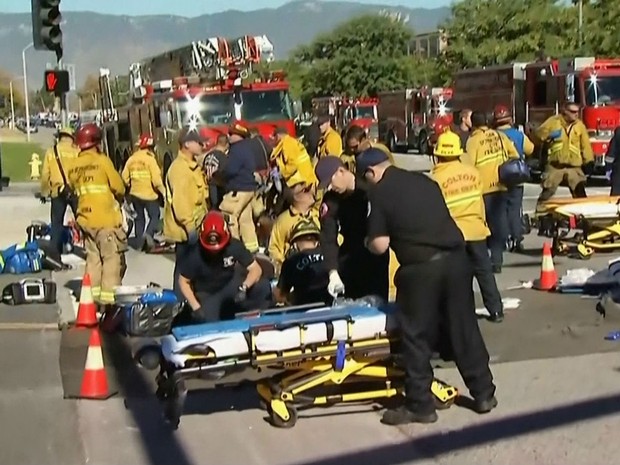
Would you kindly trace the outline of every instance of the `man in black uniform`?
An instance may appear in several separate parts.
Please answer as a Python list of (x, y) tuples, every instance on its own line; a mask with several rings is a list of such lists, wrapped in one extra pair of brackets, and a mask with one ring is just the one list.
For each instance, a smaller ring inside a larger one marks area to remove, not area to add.
[[(194, 251), (183, 257), (179, 264), (179, 288), (192, 310), (192, 320), (199, 322), (211, 322), (232, 317), (236, 310), (251, 310), (269, 308), (271, 291), (269, 282), (262, 278), (262, 268), (241, 241), (232, 238), (222, 214), (216, 211), (211, 211), (205, 217), (199, 235), (199, 244)], [(225, 309), (228, 313), (222, 314)]]
[(327, 290), (329, 282), (329, 273), (325, 266), (323, 253), (320, 247), (320, 230), (314, 221), (302, 218), (292, 230), (290, 239), (292, 246), (287, 258), (283, 262), (279, 279), (275, 292), (277, 301), (293, 305), (299, 305), (322, 302), (329, 306), (333, 300)]
[[(364, 183), (347, 170), (340, 158), (335, 156), (327, 156), (319, 160), (314, 171), (319, 181), (319, 189), (326, 189), (320, 209), (321, 243), (326, 266), (329, 271), (329, 281), (328, 292), (335, 297), (343, 294), (349, 298), (355, 299), (371, 295), (377, 295), (387, 300), (389, 296), (389, 254), (387, 250), (377, 256), (372, 254), (365, 248), (366, 226), (369, 205)], [(338, 233), (343, 237), (342, 246), (338, 246)]]
[(229, 146), (228, 138), (226, 134), (218, 134), (216, 144), (206, 155), (202, 163), (203, 170), (208, 184), (210, 209), (218, 209), (225, 193), (224, 186), (224, 181), (222, 178), (222, 174), (226, 159)]
[(405, 384), (406, 399), (402, 407), (385, 412), (382, 422), (393, 425), (412, 422), (431, 423), (438, 420), (431, 391), (433, 372), (430, 362), (432, 350), (438, 342), (440, 324), (447, 331), (456, 364), (475, 402), (474, 409), (479, 413), (487, 413), (496, 407), (495, 387), (489, 365), (489, 356), (477, 323), (472, 283), (473, 277), (472, 269), (465, 250), (464, 238), (450, 214), (438, 185), (424, 174), (406, 171), (390, 165), (384, 152), (376, 149), (369, 149), (360, 155), (357, 162), (358, 172), (376, 187), (370, 190), (370, 208), (367, 244), (372, 253), (383, 254), (392, 246), (400, 265), (395, 278), (406, 379)]

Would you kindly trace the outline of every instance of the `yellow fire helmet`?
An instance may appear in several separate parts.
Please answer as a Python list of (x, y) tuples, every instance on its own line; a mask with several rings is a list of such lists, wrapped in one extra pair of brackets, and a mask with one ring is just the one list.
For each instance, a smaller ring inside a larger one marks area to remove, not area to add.
[(456, 158), (463, 155), (463, 151), (460, 138), (457, 134), (451, 131), (447, 131), (439, 135), (434, 150), (434, 154), (436, 157), (449, 158)]
[(290, 243), (305, 236), (320, 236), (320, 232), (319, 228), (314, 221), (307, 219), (302, 219), (296, 224), (291, 232), (290, 239)]
[(58, 130), (57, 135), (59, 137), (63, 135), (65, 135), (73, 138), (74, 136), (74, 129), (68, 126), (64, 126)]

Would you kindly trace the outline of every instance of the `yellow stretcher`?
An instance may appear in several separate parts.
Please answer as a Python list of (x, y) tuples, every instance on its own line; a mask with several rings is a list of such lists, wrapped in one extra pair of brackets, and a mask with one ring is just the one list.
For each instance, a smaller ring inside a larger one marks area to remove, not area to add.
[[(536, 212), (536, 220), (538, 228), (547, 236), (553, 238), (553, 253), (558, 254), (566, 254), (575, 249), (580, 258), (589, 259), (595, 251), (607, 251), (620, 249), (620, 197), (600, 196), (587, 197), (589, 198), (571, 199), (552, 199), (544, 203)], [(576, 231), (573, 235), (569, 236), (572, 231)]]
[[(344, 402), (362, 402), (397, 396), (404, 392), (404, 376), (396, 357), (390, 352), (396, 343), (390, 323), (393, 306), (380, 308), (353, 303), (345, 305), (311, 309), (280, 309), (264, 312), (255, 317), (201, 325), (203, 332), (186, 338), (183, 334), (167, 336), (162, 340), (157, 395), (164, 404), (165, 417), (174, 429), (178, 427), (187, 391), (185, 380), (217, 374), (219, 380), (246, 369), (275, 374), (257, 382), (257, 390), (263, 407), (268, 413), (271, 425), (288, 429), (296, 424), (298, 410), (316, 406), (327, 406)], [(458, 396), (457, 389), (435, 379), (431, 389), (439, 409), (448, 408)]]

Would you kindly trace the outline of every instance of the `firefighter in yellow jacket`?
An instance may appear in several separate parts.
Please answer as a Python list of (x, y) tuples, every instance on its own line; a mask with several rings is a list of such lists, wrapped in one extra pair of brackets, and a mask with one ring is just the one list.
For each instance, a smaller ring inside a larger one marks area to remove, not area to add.
[(288, 134), (286, 128), (277, 128), (275, 134), (277, 143), (271, 155), (272, 160), (276, 162), (282, 179), (287, 183), (297, 173), (306, 184), (310, 185), (314, 185), (318, 183), (314, 171), (311, 159), (302, 143)]
[(175, 264), (173, 276), (173, 287), (178, 296), (182, 298), (178, 283), (179, 273), (179, 262), (183, 260), (196, 244), (199, 236), (199, 229), (207, 211), (207, 189), (201, 166), (196, 162), (196, 158), (202, 155), (206, 141), (199, 131), (184, 128), (180, 131), (178, 139), (180, 148), (177, 156), (170, 166), (166, 175), (166, 194), (164, 210), (164, 235), (166, 240), (175, 243)]
[(42, 198), (51, 197), (51, 210), (50, 214), (51, 230), (51, 247), (55, 255), (54, 259), (60, 262), (62, 250), (62, 238), (64, 227), (64, 219), (66, 210), (69, 206), (75, 215), (75, 199), (69, 189), (67, 175), (70, 163), (77, 157), (78, 151), (73, 144), (74, 131), (70, 128), (63, 128), (58, 131), (56, 144), (48, 149), (44, 157), (40, 182), (40, 189)]
[(543, 202), (552, 197), (561, 183), (566, 181), (574, 198), (586, 197), (586, 175), (591, 173), (594, 168), (594, 157), (587, 129), (579, 117), (579, 106), (572, 102), (566, 102), (562, 109), (562, 114), (550, 117), (539, 127), (535, 134), (540, 141), (548, 144), (548, 154), (547, 161), (542, 178), (542, 185), (543, 189), (539, 197), (537, 207)]
[(471, 116), (473, 130), (467, 142), (466, 155), (462, 160), (477, 168), (480, 173), (483, 185), (483, 193), (486, 215), (491, 233), (488, 243), (494, 273), (501, 273), (503, 262), (503, 256), (508, 234), (506, 192), (507, 188), (499, 183), (499, 168), (506, 160), (520, 157), (512, 141), (502, 132), (488, 128), (486, 115), (479, 111), (474, 111)]
[(331, 121), (329, 116), (325, 115), (319, 117), (317, 121), (321, 133), (321, 137), (318, 144), (318, 157), (319, 159), (329, 155), (340, 156), (343, 152), (343, 148), (342, 139), (339, 133), (331, 127)]
[(349, 171), (355, 173), (355, 158), (364, 151), (370, 148), (377, 148), (386, 153), (391, 164), (395, 164), (393, 155), (389, 149), (384, 145), (380, 143), (371, 141), (368, 137), (367, 131), (362, 126), (356, 125), (351, 125), (347, 130), (345, 137), (347, 155), (343, 155), (342, 158)]
[[(159, 194), (164, 200), (165, 194), (161, 171), (152, 151), (153, 139), (150, 134), (142, 134), (137, 144), (138, 150), (129, 157), (122, 172), (122, 178), (129, 191), (129, 197), (136, 214), (134, 229), (135, 236), (138, 248), (142, 248), (145, 242), (149, 249), (154, 243), (153, 238), (159, 228), (160, 215)], [(146, 226), (145, 213), (149, 215), (149, 222)]]
[(480, 174), (476, 168), (461, 162), (461, 158), (464, 154), (461, 145), (461, 140), (458, 134), (449, 131), (439, 135), (434, 150), (434, 155), (437, 161), (431, 172), (431, 176), (439, 185), (451, 215), (464, 236), (467, 252), (473, 267), (475, 276), (480, 288), (484, 304), (490, 314), (490, 321), (499, 322), (503, 320), (503, 307), (501, 297), (494, 277), (486, 243), (490, 233), (486, 220), (485, 209), (483, 197), (483, 184)]
[(86, 253), (86, 272), (90, 275), (94, 300), (102, 305), (114, 304), (114, 288), (120, 285), (126, 270), (125, 253), (127, 249), (127, 236), (122, 227), (123, 219), (119, 200), (125, 193), (125, 187), (121, 178), (109, 158), (98, 150), (102, 135), (100, 128), (95, 123), (89, 123), (80, 127), (75, 134), (75, 144), (80, 150), (78, 157), (72, 162), (68, 174), (68, 179), (71, 187), (78, 197), (76, 220), (84, 234)]
[(319, 214), (316, 204), (313, 186), (306, 183), (304, 178), (298, 173), (288, 179), (287, 185), (291, 191), (292, 195), (291, 205), (277, 217), (272, 229), (269, 241), (268, 254), (273, 263), (278, 275), (281, 266), (286, 258), (291, 246), (291, 235), (292, 231), (299, 221), (305, 219), (313, 221), (320, 228)]

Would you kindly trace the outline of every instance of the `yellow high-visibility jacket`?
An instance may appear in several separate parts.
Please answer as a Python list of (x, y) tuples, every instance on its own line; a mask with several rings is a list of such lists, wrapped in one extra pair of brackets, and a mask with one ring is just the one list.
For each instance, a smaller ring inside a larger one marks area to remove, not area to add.
[(318, 183), (311, 160), (303, 144), (299, 141), (289, 135), (285, 135), (273, 150), (271, 158), (276, 161), (279, 170), (285, 182), (288, 182), (292, 177), (298, 173), (297, 177), (309, 185)]
[[(41, 194), (45, 197), (50, 196), (53, 198), (57, 197), (64, 186), (64, 181), (56, 159), (53, 146), (46, 151), (43, 162), (40, 183)], [(59, 159), (67, 178), (68, 170), (72, 161), (78, 156), (79, 150), (73, 145), (71, 141), (66, 139), (58, 142), (57, 147)]]
[(551, 142), (548, 152), (548, 162), (557, 163), (570, 166), (579, 167), (594, 160), (593, 151), (587, 129), (582, 121), (578, 120), (569, 125), (561, 115), (556, 115), (547, 119), (536, 131), (536, 136), (543, 142), (549, 138), (550, 134), (557, 130), (561, 130), (561, 137)]
[(159, 192), (165, 198), (165, 189), (163, 183), (161, 171), (153, 154), (148, 150), (138, 150), (128, 159), (122, 173), (122, 177), (125, 184), (129, 189), (129, 194), (140, 199), (148, 201), (156, 200)]
[(343, 146), (342, 139), (340, 135), (337, 131), (330, 127), (330, 128), (320, 139), (318, 145), (318, 158), (322, 158), (326, 156), (341, 156), (343, 152)]

